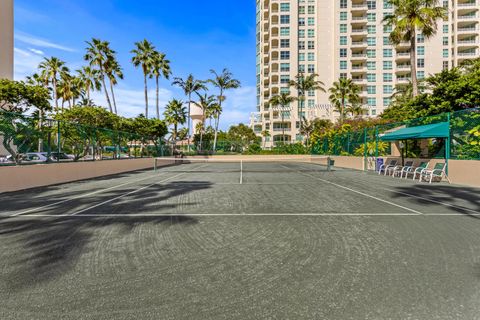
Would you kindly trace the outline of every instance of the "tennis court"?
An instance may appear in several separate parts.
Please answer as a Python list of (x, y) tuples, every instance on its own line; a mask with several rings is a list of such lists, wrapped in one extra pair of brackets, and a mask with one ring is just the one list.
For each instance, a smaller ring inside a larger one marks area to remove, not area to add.
[(166, 165), (159, 159), (156, 170), (147, 170), (0, 195), (0, 294), (2, 319), (369, 319), (476, 319), (480, 313), (480, 189), (438, 183), (432, 185), (340, 168), (327, 169), (324, 157), (314, 161), (305, 159), (248, 161), (177, 160)]

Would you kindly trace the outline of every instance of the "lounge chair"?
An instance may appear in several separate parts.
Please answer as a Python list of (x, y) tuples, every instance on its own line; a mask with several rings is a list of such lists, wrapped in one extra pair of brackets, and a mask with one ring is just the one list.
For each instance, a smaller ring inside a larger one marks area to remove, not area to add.
[(440, 182), (444, 176), (450, 184), (450, 180), (448, 177), (446, 173), (446, 171), (447, 165), (445, 161), (444, 163), (436, 163), (433, 169), (431, 170), (426, 169), (421, 172), (420, 176), (419, 181), (427, 181), (432, 184), (433, 179), (436, 178), (440, 178)]
[(392, 177), (400, 176), (398, 177), (402, 178), (404, 173), (404, 172), (413, 166), (414, 161), (413, 161), (410, 160), (405, 162), (404, 166), (398, 165), (393, 169), (393, 172)]
[(397, 164), (398, 160), (394, 159), (391, 159), (388, 165), (386, 164), (382, 164), (379, 169), (378, 174), (380, 175), (382, 172), (383, 171), (385, 176), (386, 174), (387, 176), (387, 172), (394, 168)]
[(412, 167), (408, 168), (404, 171), (405, 177), (406, 180), (410, 174), (413, 175), (413, 180), (415, 180), (418, 174), (418, 176), (420, 176), (422, 171), (427, 169), (429, 164), (429, 162), (427, 161), (422, 161), (419, 165), (418, 167)]

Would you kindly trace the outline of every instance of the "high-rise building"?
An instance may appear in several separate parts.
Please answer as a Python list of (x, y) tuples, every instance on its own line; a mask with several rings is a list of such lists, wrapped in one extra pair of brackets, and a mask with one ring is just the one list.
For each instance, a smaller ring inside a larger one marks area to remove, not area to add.
[[(396, 46), (392, 45), (389, 40), (390, 29), (382, 23), (382, 19), (393, 11), (393, 5), (387, 0), (257, 0), (256, 12), (257, 20), (257, 63), (256, 67), (257, 85), (257, 112), (253, 113), (251, 123), (256, 133), (260, 136), (262, 132), (268, 130), (271, 136), (263, 137), (266, 146), (271, 146), (273, 142), (282, 141), (283, 131), (287, 141), (303, 141), (299, 128), (301, 116), (307, 119), (317, 118), (335, 120), (338, 116), (328, 100), (329, 94), (319, 91), (307, 93), (303, 111), (299, 115), (298, 102), (294, 102), (285, 110), (272, 106), (268, 102), (270, 98), (283, 92), (290, 92), (295, 96), (295, 90), (289, 87), (289, 82), (299, 73), (309, 74), (316, 73), (327, 89), (340, 78), (350, 78), (361, 87), (362, 104), (368, 111), (368, 116), (378, 116), (389, 104), (396, 85), (408, 84), (410, 77), (410, 43), (402, 43)], [(448, 17), (445, 21), (439, 20), (437, 34), (429, 39), (425, 39), (420, 33), (417, 38), (417, 75), (420, 80), (429, 75), (460, 64), (464, 60), (479, 57), (479, 0), (445, 0), (437, 2), (448, 9)]]
[(2, 78), (13, 79), (13, 22), (13, 0), (0, 0), (0, 79)]

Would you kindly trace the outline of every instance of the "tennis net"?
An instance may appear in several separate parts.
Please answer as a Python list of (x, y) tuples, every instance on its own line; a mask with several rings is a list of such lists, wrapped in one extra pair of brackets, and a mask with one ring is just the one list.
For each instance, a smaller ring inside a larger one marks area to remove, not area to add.
[(282, 158), (278, 157), (249, 157), (201, 158), (197, 157), (185, 158), (155, 158), (154, 167), (155, 171), (175, 172), (198, 172), (211, 173), (234, 172), (262, 172), (269, 173), (329, 171), (332, 163), (330, 157), (324, 156), (307, 156), (303, 157)]

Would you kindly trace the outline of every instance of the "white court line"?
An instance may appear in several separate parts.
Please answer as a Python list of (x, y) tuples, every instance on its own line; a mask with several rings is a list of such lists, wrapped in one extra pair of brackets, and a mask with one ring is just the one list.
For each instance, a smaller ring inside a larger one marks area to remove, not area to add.
[[(394, 216), (410, 216), (419, 217), (419, 215), (415, 213), (201, 213), (197, 214), (181, 213), (164, 213), (166, 214), (158, 213), (159, 214), (154, 213), (150, 214), (78, 214), (74, 215), (64, 214), (32, 214), (20, 216), (16, 218), (35, 217), (101, 217), (213, 217), (220, 216), (218, 217), (239, 216), (264, 216), (262, 217), (271, 216), (295, 216), (299, 217), (306, 216), (318, 217), (327, 216), (359, 216), (372, 217), (379, 216), (377, 217)], [(448, 215), (446, 214), (428, 214), (431, 215)], [(463, 216), (460, 214), (453, 214), (457, 216)]]
[[(304, 172), (298, 171), (298, 173), (308, 176), (328, 184), (333, 185), (340, 188), (356, 193), (372, 199), (389, 204), (408, 211), (418, 214), (422, 214), (421, 212), (405, 207), (389, 201), (361, 192), (345, 186), (334, 183), (330, 181), (319, 178), (313, 175), (302, 173)], [(288, 169), (293, 169), (283, 165), (281, 165)]]
[(109, 190), (116, 189), (123, 186), (131, 184), (136, 183), (156, 177), (157, 176), (151, 176), (144, 178), (114, 186), (107, 188), (103, 188), (100, 190), (80, 195), (81, 196), (73, 197), (64, 200), (53, 203), (47, 205), (34, 208), (10, 215), (11, 217), (15, 216), (27, 214), (31, 212), (40, 210), (48, 208), (60, 204), (74, 200), (86, 197), (107, 191)]
[(426, 201), (445, 206), (450, 207), (461, 210), (471, 212), (475, 214), (480, 214), (480, 212), (475, 210), (459, 206), (431, 199), (415, 195), (408, 193), (406, 193), (390, 189), (384, 189), (391, 192), (400, 194), (415, 198), (421, 199)]
[[(97, 204), (75, 212), (74, 212), (68, 215), (73, 216), (74, 216), (98, 207), (124, 197), (138, 192), (148, 188), (154, 185), (162, 183), (177, 177), (184, 175), (188, 173), (195, 172), (191, 170), (188, 171), (184, 172), (162, 180), (135, 190), (110, 199)], [(196, 168), (194, 169), (198, 169), (206, 166), (207, 165), (203, 165)]]
[(243, 184), (243, 160), (240, 160), (240, 180), (239, 184)]

